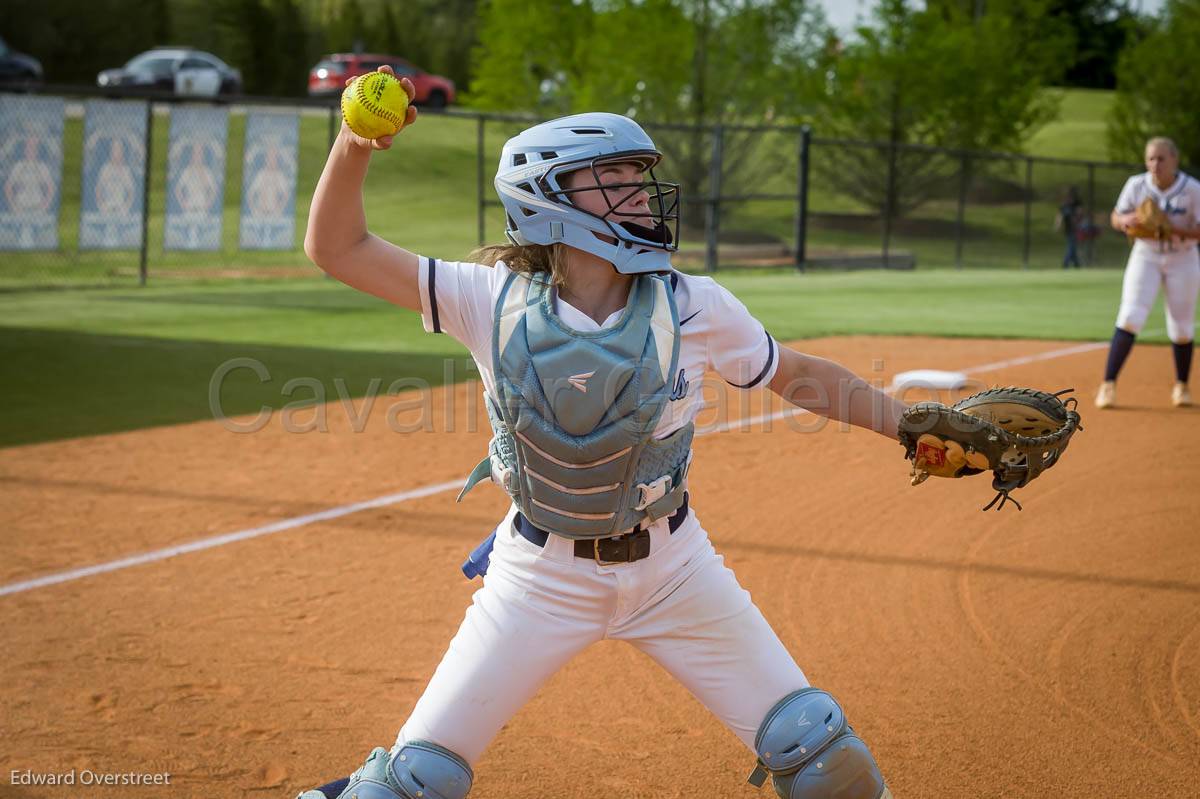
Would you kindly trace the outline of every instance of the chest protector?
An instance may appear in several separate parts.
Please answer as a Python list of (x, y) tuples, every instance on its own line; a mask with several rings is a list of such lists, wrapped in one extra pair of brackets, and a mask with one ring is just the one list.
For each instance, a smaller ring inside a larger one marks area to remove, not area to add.
[(680, 356), (678, 315), (668, 278), (644, 273), (636, 278), (626, 307), (616, 326), (593, 332), (571, 330), (555, 314), (549, 283), (514, 273), (507, 278), (495, 307), (492, 355), (496, 397), (484, 394), (493, 434), (488, 457), (474, 470), (460, 496), (488, 475), (508, 492), (522, 514), (537, 527), (571, 539), (610, 537), (671, 514), (682, 504), (694, 428), (691, 422), (661, 440), (652, 435), (669, 398)]

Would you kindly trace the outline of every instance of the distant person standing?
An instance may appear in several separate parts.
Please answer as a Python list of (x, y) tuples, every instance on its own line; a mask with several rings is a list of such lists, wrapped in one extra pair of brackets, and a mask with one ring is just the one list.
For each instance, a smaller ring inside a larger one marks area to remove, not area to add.
[(1164, 214), (1169, 222), (1169, 235), (1151, 238), (1138, 237), (1133, 245), (1124, 275), (1122, 296), (1103, 381), (1094, 401), (1099, 409), (1115, 405), (1115, 381), (1156, 300), (1160, 286), (1165, 288), (1167, 333), (1172, 345), (1176, 376), (1172, 392), (1172, 404), (1178, 407), (1192, 404), (1188, 383), (1193, 353), (1194, 321), (1200, 282), (1200, 263), (1196, 239), (1200, 237), (1200, 182), (1179, 170), (1179, 149), (1170, 139), (1158, 137), (1147, 142), (1145, 153), (1147, 172), (1129, 177), (1111, 215), (1111, 227), (1132, 236), (1146, 236), (1138, 227), (1137, 207), (1149, 198)]
[(1080, 268), (1077, 244), (1079, 239), (1078, 235), (1083, 213), (1083, 208), (1076, 186), (1071, 186), (1067, 191), (1059, 208), (1055, 223), (1055, 229), (1064, 235), (1066, 244), (1062, 265), (1064, 269), (1071, 267)]

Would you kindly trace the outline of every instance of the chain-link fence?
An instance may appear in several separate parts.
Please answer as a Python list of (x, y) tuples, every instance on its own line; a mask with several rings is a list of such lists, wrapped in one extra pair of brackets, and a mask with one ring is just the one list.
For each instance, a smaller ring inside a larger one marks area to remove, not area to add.
[[(1079, 267), (1121, 267), (1127, 258), (1128, 242), (1108, 226), (1108, 215), (1127, 176), (1143, 170), (1139, 165), (1036, 157), (818, 137), (803, 126), (727, 126), (644, 125), (666, 157), (663, 173), (681, 184), (682, 247), (674, 262), (679, 268), (708, 271), (751, 267), (819, 269), (897, 268), (1059, 268), (1071, 250)], [(482, 223), (498, 205), (489, 186), (490, 155), (528, 120), (513, 117), (506, 122), (480, 117), (481, 160), (478, 171), (479, 241), (494, 240), (503, 230)]]
[[(106, 99), (98, 89), (51, 87), (32, 95), (0, 95), (0, 286), (131, 283), (178, 278), (314, 276), (318, 273), (301, 250), (308, 206), (341, 117), (333, 101), (244, 98), (209, 100), (158, 95)], [(749, 267), (838, 268), (1059, 268), (1073, 237), (1081, 266), (1122, 266), (1128, 245), (1106, 222), (1125, 177), (1142, 169), (1137, 165), (1041, 158), (825, 138), (798, 126), (696, 126), (646, 124), (665, 157), (660, 177), (681, 183), (681, 246), (676, 265), (694, 271)], [(490, 183), (502, 142), (534, 121), (530, 116), (451, 111), (422, 117), (389, 153), (374, 157), (363, 195), (371, 230), (409, 249), (447, 259), (464, 259), (475, 245), (503, 240), (503, 215)], [(244, 171), (257, 168), (255, 118), (267, 112), (297, 119), (288, 211), (294, 223), (262, 244), (247, 239), (247, 199), (254, 191)], [(177, 231), (181, 203), (196, 195), (174, 175), (201, 161), (219, 175), (204, 190), (220, 195), (206, 245), (187, 244)], [(191, 136), (191, 146), (176, 146), (181, 124), (202, 132), (206, 110), (220, 110), (225, 122), (218, 133)], [(126, 120), (124, 140), (97, 139), (89, 127), (103, 114)], [(1080, 202), (1069, 233), (1057, 219), (1072, 186)], [(99, 224), (105, 207), (124, 203), (124, 222)]]
[(842, 256), (850, 249), (860, 250), (867, 259), (926, 267), (987, 267), (1062, 268), (1069, 252), (1075, 253), (1070, 263), (1090, 267), (1122, 267), (1129, 249), (1124, 237), (1110, 229), (1108, 217), (1126, 177), (1142, 169), (1135, 165), (949, 150), (911, 145), (894, 146), (813, 137), (810, 155), (808, 251), (814, 262)]

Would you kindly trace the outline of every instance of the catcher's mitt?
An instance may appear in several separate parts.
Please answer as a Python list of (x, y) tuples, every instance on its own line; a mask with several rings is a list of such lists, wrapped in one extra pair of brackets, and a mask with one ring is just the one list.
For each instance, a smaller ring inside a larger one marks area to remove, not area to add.
[(1151, 197), (1146, 197), (1136, 209), (1136, 220), (1133, 225), (1126, 227), (1126, 234), (1131, 241), (1140, 238), (1152, 239), (1160, 242), (1169, 240), (1175, 233), (1167, 215), (1164, 210), (1159, 207)]
[(1024, 486), (1055, 464), (1076, 431), (1082, 429), (1075, 398), (1061, 399), (1071, 388), (1053, 394), (1026, 388), (1005, 387), (992, 389), (970, 396), (949, 407), (937, 402), (920, 402), (907, 409), (899, 423), (899, 437), (912, 464), (912, 485), (918, 485), (930, 476), (959, 477), (993, 471), (993, 488), (999, 493), (982, 510), (988, 510), (1000, 500), (998, 511), (1009, 499), (1021, 510), (1021, 505), (1009, 496), (1011, 491)]

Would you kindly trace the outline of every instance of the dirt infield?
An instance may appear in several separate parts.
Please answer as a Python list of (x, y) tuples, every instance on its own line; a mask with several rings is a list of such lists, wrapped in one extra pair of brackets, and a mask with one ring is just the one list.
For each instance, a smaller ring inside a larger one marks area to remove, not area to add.
[[(697, 515), (813, 682), (841, 698), (854, 725), (871, 746), (898, 797), (1195, 797), (1200, 780), (1200, 410), (1169, 407), (1170, 353), (1161, 347), (1138, 347), (1121, 377), (1119, 410), (1099, 412), (1090, 407), (1105, 351), (1065, 342), (859, 338), (805, 341), (796, 348), (837, 359), (872, 379), (906, 369), (995, 367), (975, 374), (984, 383), (1078, 388), (1085, 427), (1060, 465), (1018, 495), (1026, 510), (980, 513), (992, 494), (985, 479), (909, 484), (899, 446), (863, 431), (814, 430), (811, 416), (700, 437), (690, 481)], [(283, 797), (353, 770), (372, 745), (390, 745), (460, 621), (474, 587), (457, 570), (464, 556), (504, 512), (500, 492), (482, 486), (459, 506), (443, 491), (139, 565), (0, 596), (0, 626), (6, 646), (0, 689), (0, 797)], [(237, 435), (212, 422), (0, 450), (1, 586), (463, 478), (481, 455), (487, 439), (475, 383), (433, 393), (432, 432), (397, 434), (379, 406), (358, 434), (338, 404), (327, 407), (328, 432), (288, 433), (275, 417), (258, 433)], [(507, 725), (479, 765), (473, 797), (767, 797), (744, 783), (753, 759), (727, 731), (653, 663), (627, 646), (604, 641), (570, 663)], [(170, 772), (170, 787), (10, 786), (13, 773), (65, 773)], [(726, 409), (731, 417), (762, 415), (771, 398), (759, 393)]]

